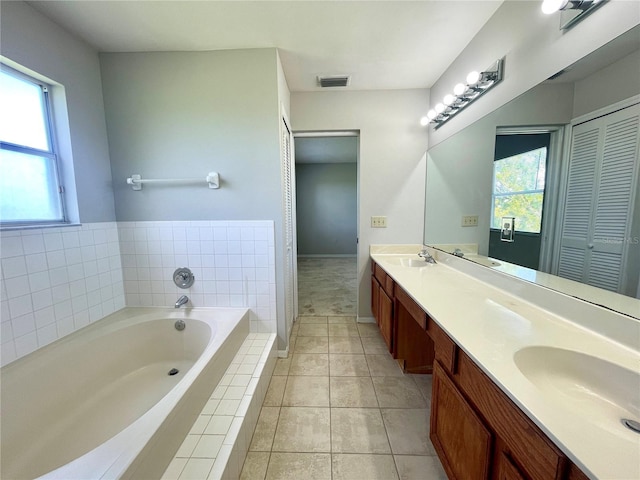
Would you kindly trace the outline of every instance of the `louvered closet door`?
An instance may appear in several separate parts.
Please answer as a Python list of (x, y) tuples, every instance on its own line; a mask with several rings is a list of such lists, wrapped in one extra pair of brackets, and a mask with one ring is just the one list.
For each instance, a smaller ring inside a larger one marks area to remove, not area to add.
[(295, 252), (295, 238), (294, 234), (295, 216), (295, 208), (293, 194), (295, 190), (292, 154), (292, 136), (288, 125), (283, 116), (282, 121), (282, 158), (283, 192), (283, 215), (285, 251), (284, 250), (285, 264), (284, 280), (285, 286), (285, 312), (286, 338), (288, 339), (296, 313), (296, 296), (295, 263), (296, 259)]
[(612, 291), (622, 292), (624, 285), (625, 258), (630, 236), (633, 210), (633, 201), (638, 185), (638, 154), (640, 131), (640, 107), (636, 105), (582, 124), (574, 128), (573, 146), (570, 163), (559, 269), (558, 275)]

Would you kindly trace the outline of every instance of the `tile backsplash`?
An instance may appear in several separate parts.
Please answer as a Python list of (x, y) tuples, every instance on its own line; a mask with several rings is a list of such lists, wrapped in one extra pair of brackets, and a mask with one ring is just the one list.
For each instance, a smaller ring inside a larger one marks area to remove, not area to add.
[[(276, 303), (274, 221), (149, 221), (144, 222), (108, 222), (56, 228), (40, 228), (0, 232), (0, 321), (1, 365), (6, 364), (127, 306), (172, 306), (180, 295), (186, 294), (191, 301), (186, 307), (250, 307), (251, 332), (276, 333), (277, 313)], [(173, 271), (179, 267), (189, 267), (195, 275), (195, 283), (188, 289), (179, 289), (173, 282)]]
[(2, 366), (108, 315), (125, 306), (125, 300), (117, 223), (112, 222), (55, 228), (42, 228), (0, 232), (0, 263), (2, 272), (0, 286), (0, 349)]
[[(126, 302), (127, 306), (173, 306), (180, 295), (186, 294), (191, 302), (186, 306), (203, 307), (247, 307), (251, 309), (250, 320), (252, 332), (276, 333), (276, 303), (274, 221), (166, 221), (160, 222), (146, 221), (142, 222), (118, 222)], [(195, 283), (189, 289), (180, 289), (173, 283), (173, 272), (180, 267), (189, 267), (195, 276)]]

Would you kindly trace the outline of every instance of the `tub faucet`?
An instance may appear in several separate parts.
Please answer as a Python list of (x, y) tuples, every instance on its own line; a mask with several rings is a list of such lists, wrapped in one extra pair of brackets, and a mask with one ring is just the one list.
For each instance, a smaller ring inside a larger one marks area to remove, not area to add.
[(189, 300), (189, 298), (185, 295), (183, 295), (179, 297), (175, 304), (175, 308), (179, 308), (183, 305), (187, 303)]
[(421, 251), (418, 254), (419, 257), (424, 258), (425, 262), (428, 263), (435, 264), (437, 263), (434, 257), (430, 254), (426, 248)]

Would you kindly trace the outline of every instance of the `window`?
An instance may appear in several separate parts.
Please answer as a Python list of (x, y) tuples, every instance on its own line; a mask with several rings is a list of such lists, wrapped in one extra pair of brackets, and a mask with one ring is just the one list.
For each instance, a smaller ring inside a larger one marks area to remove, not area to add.
[(525, 232), (540, 233), (541, 228), (547, 152), (547, 147), (543, 147), (494, 161), (494, 176), (492, 198), (492, 213), (491, 228), (500, 229), (502, 217), (516, 217), (515, 224), (515, 230)]
[(49, 97), (49, 86), (35, 79), (2, 65), (0, 73), (0, 221), (3, 226), (60, 223), (66, 221), (62, 198), (62, 188), (58, 174), (56, 150), (53, 138), (51, 112)]

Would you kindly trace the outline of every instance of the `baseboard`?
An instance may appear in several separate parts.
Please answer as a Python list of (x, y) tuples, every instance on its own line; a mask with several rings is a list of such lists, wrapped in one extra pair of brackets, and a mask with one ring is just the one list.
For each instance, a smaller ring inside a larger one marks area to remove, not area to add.
[(277, 350), (277, 357), (280, 358), (287, 358), (289, 353), (289, 349), (288, 347), (284, 350)]
[(357, 319), (357, 323), (376, 323), (376, 321), (374, 317), (366, 317), (358, 316)]

